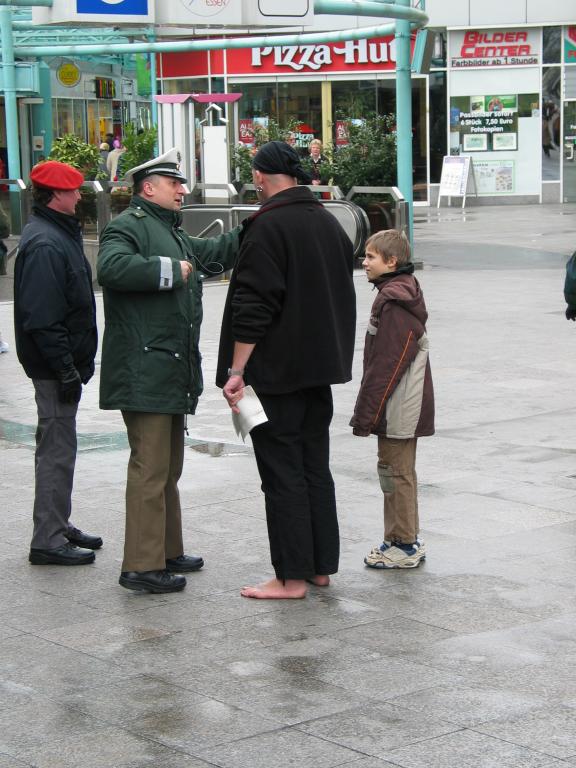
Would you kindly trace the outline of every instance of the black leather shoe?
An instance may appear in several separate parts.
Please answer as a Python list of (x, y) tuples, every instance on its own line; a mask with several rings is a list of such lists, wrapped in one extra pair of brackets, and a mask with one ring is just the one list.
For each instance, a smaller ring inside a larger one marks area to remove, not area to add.
[(57, 548), (51, 549), (30, 549), (29, 558), (30, 563), (36, 565), (67, 565), (67, 566), (88, 564), (95, 562), (95, 553), (91, 550), (78, 548), (70, 543), (67, 543)]
[(70, 527), (65, 535), (69, 542), (75, 546), (93, 550), (101, 548), (103, 544), (103, 540), (101, 537), (88, 534), (75, 527)]
[(182, 555), (175, 558), (166, 559), (166, 570), (171, 573), (184, 573), (198, 571), (203, 567), (204, 563), (203, 558), (198, 556), (192, 556)]
[(135, 572), (131, 571), (129, 572), (122, 572), (119, 578), (119, 584), (127, 589), (139, 591), (146, 591), (154, 593), (167, 593), (181, 591), (186, 585), (186, 580), (184, 576), (174, 575), (165, 571), (157, 571)]

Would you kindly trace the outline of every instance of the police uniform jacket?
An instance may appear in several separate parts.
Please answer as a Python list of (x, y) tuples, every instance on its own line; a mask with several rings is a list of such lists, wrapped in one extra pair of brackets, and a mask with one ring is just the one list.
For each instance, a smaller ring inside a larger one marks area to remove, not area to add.
[(84, 384), (92, 377), (98, 340), (91, 268), (84, 254), (80, 224), (76, 217), (63, 214), (41, 205), (35, 205), (29, 221), (23, 230), (15, 263), (14, 278), (14, 318), (17, 355), (26, 373), (32, 379), (57, 379), (56, 372), (71, 364), (76, 367)]
[[(102, 234), (98, 259), (98, 279), (103, 288), (105, 319), (100, 378), (100, 408), (173, 414), (194, 413), (203, 387), (199, 338), (202, 315), (202, 270), (219, 271), (232, 268), (238, 245), (237, 229), (218, 238), (204, 239), (190, 237), (181, 227), (181, 214), (135, 196), (128, 209), (109, 223)], [(186, 283), (182, 278), (180, 260), (190, 260), (195, 267)]]

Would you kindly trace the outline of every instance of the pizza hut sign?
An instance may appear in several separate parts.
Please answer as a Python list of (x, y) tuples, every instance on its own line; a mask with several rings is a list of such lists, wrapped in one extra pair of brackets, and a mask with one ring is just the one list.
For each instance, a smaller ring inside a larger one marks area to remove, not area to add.
[(365, 68), (370, 69), (394, 69), (396, 59), (395, 42), (394, 37), (380, 39), (348, 41), (342, 43), (256, 48), (251, 49), (251, 67), (262, 72), (289, 70), (296, 72), (315, 72)]

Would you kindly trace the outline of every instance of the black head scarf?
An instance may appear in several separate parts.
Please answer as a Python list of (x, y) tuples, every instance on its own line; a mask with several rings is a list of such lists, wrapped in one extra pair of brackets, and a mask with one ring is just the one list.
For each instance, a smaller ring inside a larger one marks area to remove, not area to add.
[(302, 184), (310, 184), (312, 180), (311, 175), (305, 171), (301, 164), (300, 159), (297, 153), (291, 146), (284, 142), (280, 141), (270, 141), (262, 146), (255, 155), (252, 161), (253, 168), (267, 174), (281, 174), (297, 178), (298, 182)]

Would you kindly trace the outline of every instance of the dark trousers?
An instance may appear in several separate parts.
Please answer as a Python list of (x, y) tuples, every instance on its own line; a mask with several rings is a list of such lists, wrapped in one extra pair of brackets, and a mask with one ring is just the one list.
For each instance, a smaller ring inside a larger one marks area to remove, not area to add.
[(184, 456), (184, 415), (178, 415), (122, 411), (131, 451), (128, 467), (126, 493), (126, 522), (124, 555), (122, 571), (139, 571), (164, 570), (166, 559), (183, 555), (182, 527), (180, 499), (177, 485), (182, 472)]
[(37, 549), (54, 549), (68, 542), (65, 536), (68, 530), (71, 511), (71, 500), (77, 449), (76, 418), (78, 403), (60, 403), (58, 395), (59, 389), (57, 381), (33, 379), (38, 416), (38, 423), (36, 432), (35, 473), (35, 496), (33, 512), (34, 529), (30, 547)]
[(266, 504), (266, 512), (272, 564), (278, 579), (306, 579), (316, 575), (328, 575), (338, 571), (339, 551), (339, 534), (334, 485), (329, 466), (329, 427), (333, 413), (332, 394), (329, 385), (281, 395), (268, 395), (258, 394), (269, 421), (253, 429), (251, 435)]

